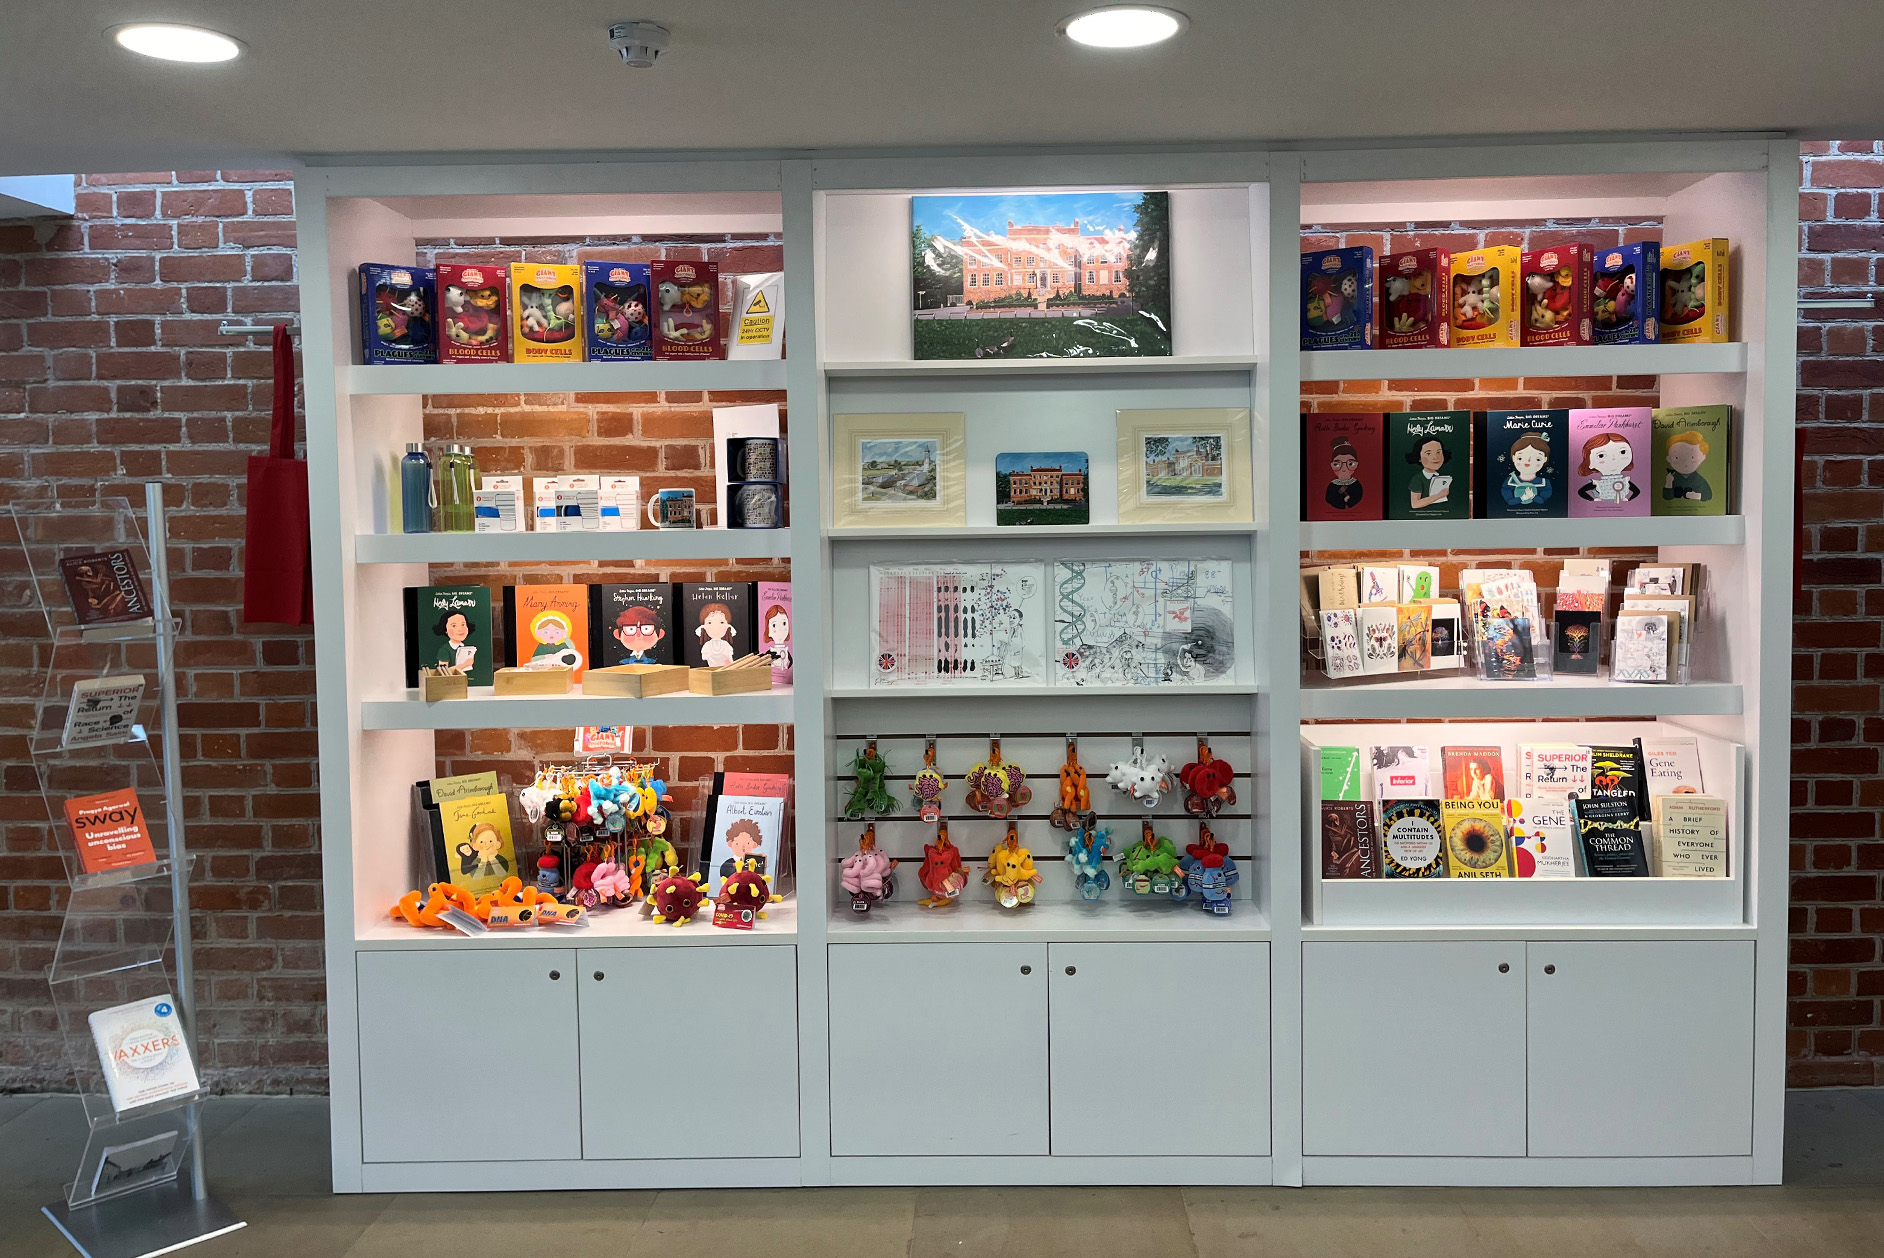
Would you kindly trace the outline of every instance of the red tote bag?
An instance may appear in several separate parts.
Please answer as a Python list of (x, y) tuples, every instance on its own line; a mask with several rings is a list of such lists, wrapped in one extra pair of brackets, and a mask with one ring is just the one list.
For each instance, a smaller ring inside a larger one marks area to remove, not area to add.
[(248, 462), (243, 619), (248, 622), (312, 625), (313, 621), (310, 526), (307, 463), (294, 457), (294, 365), (291, 339), (285, 325), (277, 325), (273, 336), (274, 392), (270, 447), (267, 455), (251, 456)]

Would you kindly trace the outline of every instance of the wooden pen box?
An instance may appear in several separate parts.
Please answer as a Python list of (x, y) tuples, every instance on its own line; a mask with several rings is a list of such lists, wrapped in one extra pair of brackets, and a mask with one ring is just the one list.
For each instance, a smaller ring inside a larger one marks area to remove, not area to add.
[(690, 669), (680, 665), (631, 664), (591, 669), (585, 673), (582, 688), (585, 695), (628, 698), (645, 698), (671, 693), (688, 691)]
[(719, 668), (693, 668), (689, 670), (689, 689), (695, 694), (715, 696), (764, 691), (772, 689), (772, 658), (768, 655), (754, 654)]
[(448, 672), (427, 668), (420, 671), (420, 686), (423, 700), (428, 703), (441, 701), (466, 699), (468, 695), (468, 676), (461, 672)]
[(518, 667), (497, 669), (494, 675), (494, 694), (499, 696), (544, 695), (568, 695), (573, 689), (574, 670), (566, 668), (529, 669)]

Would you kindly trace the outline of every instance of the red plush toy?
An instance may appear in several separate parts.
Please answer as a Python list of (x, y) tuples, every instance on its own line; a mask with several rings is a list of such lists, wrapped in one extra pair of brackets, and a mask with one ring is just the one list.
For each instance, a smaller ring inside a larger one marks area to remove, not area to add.
[(1187, 764), (1180, 770), (1179, 781), (1186, 789), (1186, 811), (1197, 817), (1215, 816), (1227, 805), (1235, 804), (1237, 797), (1233, 785), (1235, 770), (1226, 762), (1215, 758), (1207, 744), (1199, 740), (1197, 760)]

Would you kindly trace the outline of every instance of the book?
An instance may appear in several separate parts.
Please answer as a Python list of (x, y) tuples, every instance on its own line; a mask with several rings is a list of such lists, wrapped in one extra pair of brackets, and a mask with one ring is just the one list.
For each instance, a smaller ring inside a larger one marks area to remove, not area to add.
[(676, 626), (682, 641), (681, 662), (691, 667), (719, 668), (762, 649), (758, 639), (752, 582), (727, 583), (681, 583), (677, 587)]
[(1328, 676), (1337, 678), (1357, 676), (1364, 672), (1357, 621), (1358, 611), (1353, 608), (1338, 608), (1319, 612), (1322, 631), (1324, 669)]
[(503, 617), (508, 631), (503, 661), (506, 667), (538, 668), (561, 667), (574, 669), (574, 680), (578, 685), (588, 664), (587, 653), (590, 645), (589, 620), (589, 597), (586, 585), (540, 584), (503, 587)]
[(1733, 407), (1729, 405), (1658, 408), (1652, 411), (1649, 495), (1651, 516), (1716, 516), (1727, 514), (1732, 483), (1733, 455), (1731, 440)]
[(1325, 879), (1377, 878), (1382, 875), (1373, 824), (1372, 804), (1364, 800), (1336, 800), (1324, 799), (1320, 805), (1322, 849), (1321, 876)]
[(735, 872), (737, 862), (754, 859), (759, 874), (778, 876), (791, 782), (790, 774), (715, 772), (706, 809), (698, 870), (705, 878), (709, 898), (717, 897), (722, 880)]
[(1469, 410), (1392, 412), (1384, 416), (1386, 447), (1384, 478), (1386, 482), (1386, 518), (1393, 520), (1441, 519), (1470, 519), (1472, 514), (1472, 418)]
[(145, 686), (145, 677), (136, 674), (81, 679), (75, 683), (61, 737), (61, 747), (67, 749), (116, 744), (138, 736), (136, 718)]
[(1491, 801), (1446, 799), (1441, 804), (1445, 838), (1444, 846), (1446, 875), (1453, 878), (1516, 877), (1516, 871), (1500, 805)]
[(1430, 785), (1430, 749), (1424, 746), (1378, 745), (1371, 748), (1371, 762), (1374, 778), (1374, 795), (1379, 800), (1411, 798), (1428, 798), (1435, 794)]
[(1652, 800), (1656, 796), (1705, 793), (1697, 739), (1690, 737), (1675, 738), (1644, 738), (1639, 740), (1643, 761), (1645, 792)]
[(1553, 616), (1553, 668), (1556, 673), (1594, 675), (1600, 671), (1603, 613), (1598, 611), (1564, 609), (1560, 603)]
[(1544, 796), (1521, 801), (1507, 801), (1507, 833), (1510, 841), (1516, 875), (1521, 878), (1573, 878), (1577, 876), (1575, 829), (1569, 797)]
[(1633, 800), (1613, 796), (1573, 800), (1571, 806), (1576, 822), (1585, 868), (1589, 877), (1650, 877), (1651, 872), (1639, 816)]
[(1445, 866), (1441, 826), (1442, 816), (1440, 802), (1432, 799), (1397, 799), (1382, 804), (1380, 831), (1382, 877), (1388, 878), (1427, 878), (1444, 876)]
[(463, 888), (476, 896), (496, 890), (506, 878), (519, 874), (513, 842), (507, 797), (501, 794), (488, 794), (436, 800), (443, 837), (445, 866), (441, 880)]
[(1679, 612), (1630, 609), (1625, 607), (1616, 617), (1616, 634), (1611, 653), (1611, 679), (1615, 681), (1657, 683), (1669, 681)]
[(1590, 746), (1590, 778), (1588, 798), (1619, 798), (1627, 800), (1640, 817), (1647, 817), (1642, 748), (1639, 740), (1634, 740), (1629, 744)]
[(156, 856), (144, 811), (135, 790), (124, 788), (103, 793), (66, 799), (63, 807), (81, 869), (86, 873), (106, 873), (155, 862)]
[(631, 664), (677, 664), (677, 641), (673, 625), (674, 589), (669, 582), (638, 584), (603, 583), (588, 586), (591, 643), (589, 659), (598, 667), (613, 667)]
[(97, 1010), (87, 1017), (113, 1109), (120, 1114), (199, 1092), (201, 1087), (173, 998), (169, 993)]
[(1569, 456), (1574, 465), (1573, 494), (1568, 501), (1571, 518), (1645, 517), (1650, 514), (1651, 498), (1649, 492), (1651, 429), (1651, 408), (1574, 409), (1569, 412)]
[(421, 667), (451, 667), (465, 672), (468, 685), (490, 686), (494, 669), (492, 597), (489, 587), (478, 585), (428, 587), (406, 587), (404, 594), (406, 687), (418, 687)]
[(1729, 872), (1726, 800), (1694, 793), (1653, 797), (1655, 819), (1652, 828), (1657, 873), (1664, 877), (1697, 878), (1726, 878)]
[(1311, 521), (1357, 520), (1380, 520), (1384, 518), (1383, 439), (1384, 413), (1311, 412), (1303, 415), (1303, 490), (1304, 518)]
[(109, 550), (64, 556), (59, 559), (60, 575), (75, 618), (87, 637), (92, 637), (91, 630), (108, 625), (127, 633), (152, 624), (153, 608), (139, 574), (135, 557), (131, 549), (115, 548)]
[(757, 612), (758, 650), (772, 657), (773, 684), (775, 688), (790, 686), (793, 674), (792, 637), (792, 588), (789, 582), (755, 582), (755, 605)]
[(1398, 608), (1394, 603), (1365, 604), (1355, 612), (1361, 645), (1362, 672), (1369, 675), (1399, 671), (1399, 625)]
[(1565, 799), (1571, 796), (1588, 796), (1591, 777), (1591, 750), (1586, 746), (1561, 744), (1524, 744), (1519, 746), (1520, 798), (1524, 800)]
[(1442, 757), (1444, 790), (1443, 799), (1450, 801), (1478, 801), (1497, 802), (1505, 799), (1502, 748), (1491, 745), (1442, 746)]
[(1624, 578), (1624, 595), (1675, 596), (1693, 595), (1696, 591), (1697, 566), (1693, 564), (1641, 564), (1629, 571)]
[(1423, 604), (1401, 604), (1396, 607), (1396, 617), (1400, 671), (1425, 671), (1431, 666), (1431, 636), (1432, 624), (1430, 608)]
[(1320, 798), (1324, 800), (1349, 801), (1362, 799), (1360, 748), (1344, 746), (1323, 746), (1320, 753)]
[(1564, 409), (1482, 412), (1475, 416), (1476, 453), (1473, 460), (1478, 518), (1566, 518), (1569, 513), (1569, 411)]

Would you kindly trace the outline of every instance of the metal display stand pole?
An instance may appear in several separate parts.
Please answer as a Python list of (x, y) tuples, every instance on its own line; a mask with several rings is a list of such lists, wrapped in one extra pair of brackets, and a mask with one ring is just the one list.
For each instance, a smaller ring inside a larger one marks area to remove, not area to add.
[[(43, 1212), (84, 1258), (152, 1258), (246, 1227), (245, 1222), (207, 1192), (200, 1099), (190, 1102), (187, 1184), (180, 1176), (142, 1190), (73, 1207), (66, 1199), (43, 1207)], [(167, 536), (162, 483), (145, 485), (145, 507), (151, 576), (151, 592), (162, 726), (162, 793), (165, 805), (165, 827), (170, 847), (170, 884), (176, 978), (175, 998), (191, 1059), (199, 1063), (189, 894), (190, 860), (186, 849), (182, 772), (174, 666), (177, 632), (168, 589)]]

